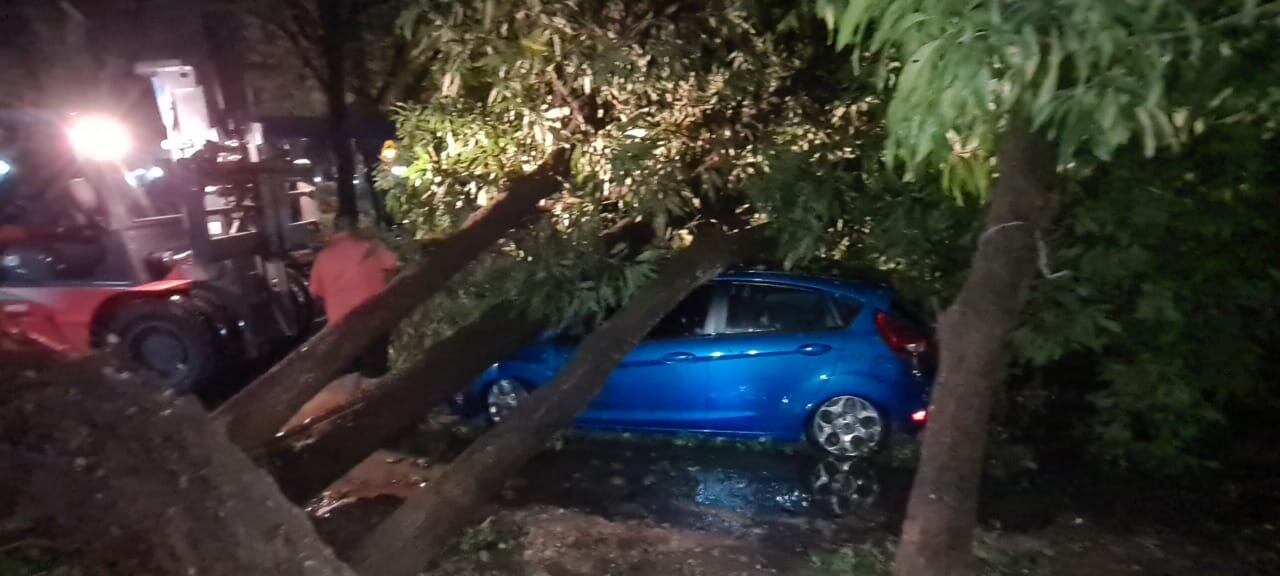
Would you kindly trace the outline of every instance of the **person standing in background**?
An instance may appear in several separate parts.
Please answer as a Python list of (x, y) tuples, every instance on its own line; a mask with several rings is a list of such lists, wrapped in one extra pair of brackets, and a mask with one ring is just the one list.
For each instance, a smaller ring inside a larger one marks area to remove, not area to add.
[[(398, 270), (399, 262), (393, 253), (377, 238), (361, 233), (356, 218), (339, 216), (334, 221), (334, 233), (324, 249), (319, 252), (313, 264), (310, 281), (310, 290), (313, 297), (322, 303), (329, 325), (341, 323), (355, 308), (384, 290), (388, 282)], [(356, 359), (346, 373), (336, 379), (299, 410), (285, 427), (291, 428), (313, 418), (326, 414), (350, 402), (371, 381), (384, 375), (389, 369), (388, 353), (390, 334), (385, 334), (375, 339)]]

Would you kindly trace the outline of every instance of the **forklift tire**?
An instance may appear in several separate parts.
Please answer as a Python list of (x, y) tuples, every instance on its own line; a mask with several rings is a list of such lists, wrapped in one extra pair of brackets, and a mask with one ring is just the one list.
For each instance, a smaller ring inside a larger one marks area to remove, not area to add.
[(212, 331), (198, 315), (177, 303), (158, 299), (143, 299), (126, 304), (109, 323), (109, 333), (119, 338), (116, 348), (137, 364), (158, 376), (161, 382), (182, 394), (197, 392), (211, 380), (216, 364), (216, 347)]

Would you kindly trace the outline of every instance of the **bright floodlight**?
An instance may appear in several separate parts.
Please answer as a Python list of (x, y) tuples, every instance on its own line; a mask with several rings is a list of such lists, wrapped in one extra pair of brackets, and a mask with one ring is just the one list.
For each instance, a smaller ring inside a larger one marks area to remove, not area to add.
[(11, 172), (12, 166), (6, 161), (0, 158), (0, 177), (5, 176)]
[(165, 175), (163, 168), (156, 166), (152, 166), (146, 170), (145, 174), (149, 179), (153, 180), (161, 178)]
[(112, 119), (103, 117), (86, 117), (75, 121), (68, 131), (72, 146), (79, 155), (93, 160), (104, 161), (119, 161), (130, 151), (132, 144), (130, 135), (124, 125)]

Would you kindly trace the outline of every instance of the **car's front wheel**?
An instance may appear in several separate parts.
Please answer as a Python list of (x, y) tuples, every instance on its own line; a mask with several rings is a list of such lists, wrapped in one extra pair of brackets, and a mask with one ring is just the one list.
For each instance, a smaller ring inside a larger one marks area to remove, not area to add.
[(831, 398), (818, 407), (813, 414), (809, 428), (809, 436), (814, 443), (829, 454), (840, 456), (862, 456), (869, 455), (879, 446), (885, 435), (885, 423), (880, 413), (873, 404), (862, 398), (850, 395)]
[(510, 379), (502, 379), (496, 381), (488, 387), (485, 397), (487, 417), (491, 423), (496, 424), (508, 417), (528, 396), (528, 392), (520, 382)]

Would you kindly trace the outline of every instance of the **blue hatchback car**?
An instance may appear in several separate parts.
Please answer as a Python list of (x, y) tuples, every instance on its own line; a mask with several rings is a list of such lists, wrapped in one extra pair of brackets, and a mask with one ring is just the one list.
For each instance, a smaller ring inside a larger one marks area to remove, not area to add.
[[(777, 273), (753, 272), (721, 276), (691, 293), (619, 365), (600, 394), (575, 422), (578, 428), (640, 432), (690, 432), (791, 441), (808, 440), (829, 453), (848, 456), (866, 454), (880, 445), (891, 432), (912, 432), (925, 422), (929, 379), (929, 343), (924, 330), (895, 310), (892, 293), (883, 288), (838, 280)], [(486, 371), (462, 399), (469, 413), (485, 412), (496, 423), (531, 391), (549, 383), (575, 350), (572, 338), (545, 338)]]

